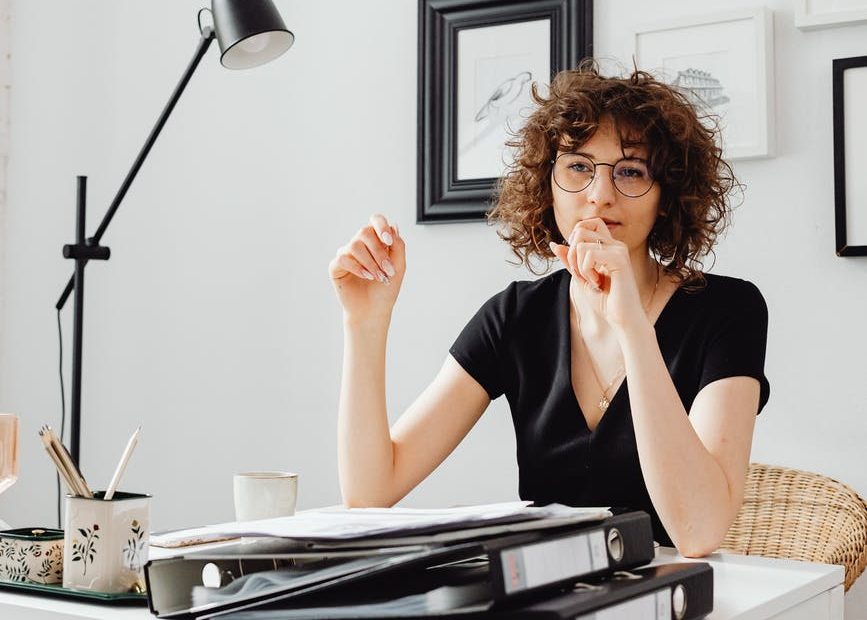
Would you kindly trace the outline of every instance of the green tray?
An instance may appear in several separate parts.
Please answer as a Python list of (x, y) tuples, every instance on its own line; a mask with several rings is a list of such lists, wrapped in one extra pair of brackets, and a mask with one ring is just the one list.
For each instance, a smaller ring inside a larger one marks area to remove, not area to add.
[(28, 582), (17, 582), (0, 580), (0, 588), (14, 589), (33, 594), (76, 599), (109, 604), (126, 605), (147, 605), (147, 595), (129, 592), (123, 593), (107, 593), (65, 588), (58, 584), (43, 584)]

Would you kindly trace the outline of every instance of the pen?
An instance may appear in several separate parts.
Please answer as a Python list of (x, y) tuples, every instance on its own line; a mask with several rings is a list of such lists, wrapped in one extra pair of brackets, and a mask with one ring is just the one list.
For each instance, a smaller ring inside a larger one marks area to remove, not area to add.
[(123, 453), (112, 478), (108, 488), (104, 496), (105, 501), (111, 500), (117, 489), (118, 484), (133, 450), (137, 444), (138, 438), (141, 429), (140, 425), (134, 432), (130, 438)]

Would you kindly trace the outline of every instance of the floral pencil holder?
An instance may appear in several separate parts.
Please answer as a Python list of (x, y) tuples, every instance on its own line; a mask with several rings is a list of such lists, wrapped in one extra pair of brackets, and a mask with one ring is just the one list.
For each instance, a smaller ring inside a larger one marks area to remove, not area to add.
[(62, 578), (64, 534), (62, 530), (43, 528), (20, 528), (10, 530), (0, 531), (0, 581), (7, 581), (27, 583), (53, 584), (61, 582)]
[(93, 498), (66, 495), (65, 531), (63, 563), (63, 587), (68, 588), (109, 593), (128, 592), (145, 592), (143, 567), (146, 562), (149, 542), (149, 521), (150, 495), (118, 492), (109, 501), (103, 500), (104, 492), (95, 492)]

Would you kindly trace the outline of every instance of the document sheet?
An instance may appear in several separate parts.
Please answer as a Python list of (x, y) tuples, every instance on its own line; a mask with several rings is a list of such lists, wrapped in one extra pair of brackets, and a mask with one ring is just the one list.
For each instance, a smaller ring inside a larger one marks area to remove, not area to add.
[[(541, 507), (529, 506), (527, 502), (507, 502), (503, 503), (438, 509), (394, 508), (332, 508), (301, 512), (293, 516), (242, 522), (231, 522), (150, 536), (150, 543), (157, 546), (174, 547), (239, 537), (274, 537), (324, 543), (337, 543), (374, 538), (382, 545), (387, 537), (404, 541), (412, 537), (429, 536), (461, 530), (525, 523), (529, 526), (540, 520), (547, 520), (550, 526), (555, 526), (603, 519), (612, 515), (606, 507), (572, 507), (556, 504)], [(514, 531), (524, 528), (518, 527), (505, 530)]]

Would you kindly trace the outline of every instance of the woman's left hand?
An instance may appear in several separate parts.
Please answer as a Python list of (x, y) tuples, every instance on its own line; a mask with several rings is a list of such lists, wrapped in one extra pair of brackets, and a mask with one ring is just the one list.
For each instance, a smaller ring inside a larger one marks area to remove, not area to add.
[(635, 279), (627, 246), (613, 237), (602, 219), (594, 218), (579, 222), (573, 229), (565, 245), (551, 242), (550, 248), (571, 274), (583, 287), (584, 291), (592, 301), (597, 311), (615, 328), (623, 329), (634, 322), (646, 318)]

